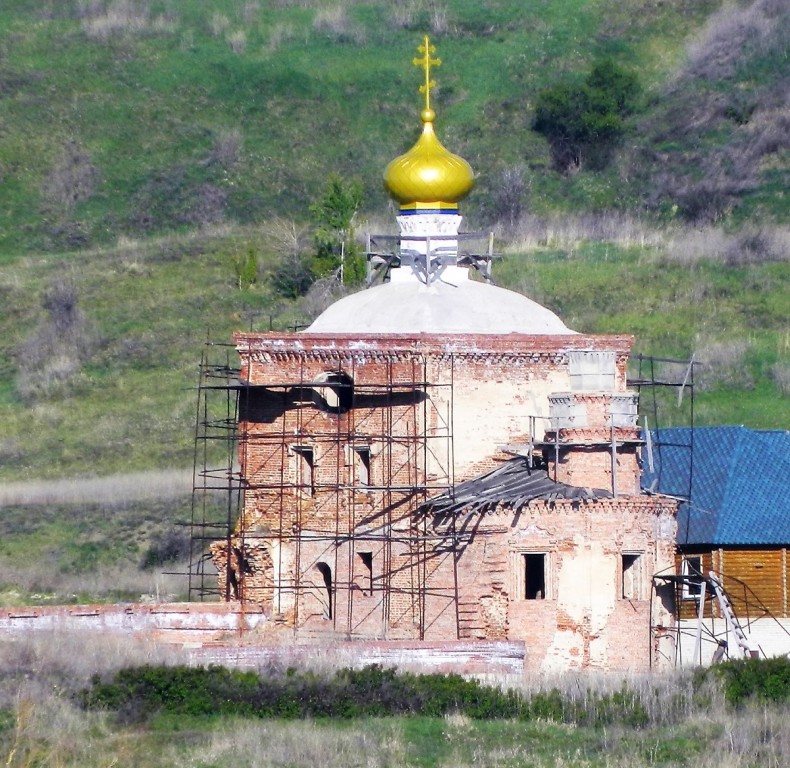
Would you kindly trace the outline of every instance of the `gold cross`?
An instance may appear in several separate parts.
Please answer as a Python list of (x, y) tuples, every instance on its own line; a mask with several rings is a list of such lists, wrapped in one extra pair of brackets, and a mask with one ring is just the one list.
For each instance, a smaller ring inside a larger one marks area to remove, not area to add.
[(425, 109), (430, 111), (430, 90), (436, 86), (436, 82), (430, 78), (430, 74), (431, 66), (440, 66), (442, 61), (438, 58), (431, 58), (431, 54), (435, 53), (436, 47), (430, 44), (429, 37), (424, 35), (423, 45), (418, 46), (417, 51), (423, 55), (421, 57), (413, 59), (413, 65), (423, 67), (425, 76), (424, 84), (420, 86), (420, 92), (425, 94)]

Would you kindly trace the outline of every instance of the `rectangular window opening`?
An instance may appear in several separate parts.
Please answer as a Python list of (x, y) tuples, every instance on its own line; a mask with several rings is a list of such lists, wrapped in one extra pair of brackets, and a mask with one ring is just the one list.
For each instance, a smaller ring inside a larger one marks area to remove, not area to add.
[(641, 555), (633, 553), (624, 553), (622, 556), (622, 584), (621, 595), (623, 599), (642, 599), (641, 592)]
[(682, 598), (690, 600), (699, 598), (702, 593), (703, 586), (702, 563), (702, 556), (688, 556), (682, 558), (682, 566), (681, 570), (682, 580)]
[(371, 483), (371, 450), (369, 446), (353, 446), (353, 452), (354, 470), (356, 483), (360, 486), (369, 486)]
[(373, 552), (358, 552), (359, 558), (363, 566), (363, 593), (366, 597), (373, 593)]
[(541, 600), (546, 598), (546, 557), (545, 553), (526, 553), (523, 555), (524, 563), (524, 599), (529, 600)]
[(315, 494), (315, 460), (314, 449), (309, 446), (294, 446), (293, 451), (296, 461), (296, 484), (297, 488), (302, 494), (312, 496)]

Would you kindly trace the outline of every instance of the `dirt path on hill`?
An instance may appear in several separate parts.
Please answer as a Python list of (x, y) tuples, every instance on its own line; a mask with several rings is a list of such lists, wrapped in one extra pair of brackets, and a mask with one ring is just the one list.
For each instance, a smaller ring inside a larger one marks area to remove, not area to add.
[(77, 504), (95, 503), (112, 505), (126, 501), (137, 501), (154, 498), (162, 499), (183, 497), (190, 494), (192, 489), (192, 469), (165, 469), (94, 477), (63, 478), (22, 482), (0, 483), (0, 508), (15, 505)]

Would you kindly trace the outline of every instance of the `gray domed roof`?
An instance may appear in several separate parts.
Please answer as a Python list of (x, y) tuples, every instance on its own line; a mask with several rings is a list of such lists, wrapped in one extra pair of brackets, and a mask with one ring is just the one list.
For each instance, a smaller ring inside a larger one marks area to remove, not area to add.
[(429, 285), (415, 281), (387, 283), (355, 293), (336, 302), (326, 310), (306, 329), (306, 333), (358, 333), (362, 334), (435, 333), (503, 334), (514, 333), (538, 335), (575, 334), (554, 313), (521, 294), (492, 285), (461, 279), (456, 285), (436, 280)]

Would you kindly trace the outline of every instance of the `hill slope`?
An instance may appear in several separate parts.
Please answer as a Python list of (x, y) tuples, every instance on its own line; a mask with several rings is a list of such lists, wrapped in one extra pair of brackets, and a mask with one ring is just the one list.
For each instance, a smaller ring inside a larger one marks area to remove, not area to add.
[[(445, 64), (436, 72), (438, 129), (448, 147), (469, 159), (479, 176), (464, 211), (470, 229), (499, 224), (505, 257), (495, 265), (495, 279), (551, 307), (576, 331), (637, 334), (637, 352), (705, 361), (697, 376), (696, 423), (743, 423), (753, 427), (790, 427), (790, 235), (787, 197), (788, 6), (781, 0), (721, 4), (718, 0), (554, 0), (525, 6), (521, 0), (426, 0), (353, 2), (192, 0), (68, 0), (38, 3), (4, 0), (0, 13), (0, 482), (187, 467), (192, 464), (198, 364), (208, 333), (221, 357), (234, 328), (286, 329), (318, 312), (327, 297), (286, 300), (275, 291), (273, 277), (310, 249), (309, 209), (333, 172), (364, 184), (364, 215), (393, 226), (380, 179), (382, 168), (416, 136), (419, 74), (409, 64), (423, 32), (432, 32)], [(101, 480), (122, 498), (37, 503), (11, 500), (5, 508), (0, 562), (13, 589), (0, 601), (114, 598), (185, 589), (179, 580), (163, 581), (157, 570), (184, 556), (190, 505), (179, 480), (154, 499), (130, 500), (111, 477)], [(554, 170), (545, 140), (530, 129), (535, 93), (559, 81), (578, 82), (604, 54), (638, 73), (645, 95), (615, 162), (603, 172)], [(679, 409), (676, 390), (657, 402), (663, 425), (688, 423), (688, 395)], [(240, 290), (239, 264), (253, 252), (258, 280)], [(643, 405), (655, 426), (651, 397)]]
[[(554, 0), (525, 9), (516, 0), (340, 4), (333, 10), (312, 2), (170, 3), (136, 0), (32, 4), (10, 0), (0, 7), (0, 172), (3, 181), (0, 233), (0, 477), (10, 479), (189, 465), (198, 359), (207, 333), (224, 342), (237, 327), (289, 327), (312, 309), (280, 298), (270, 286), (285, 231), (297, 242), (304, 226), (272, 219), (275, 213), (303, 219), (332, 171), (362, 180), (366, 210), (392, 225), (379, 179), (386, 162), (413, 141), (417, 127), (419, 73), (409, 64), (421, 31), (434, 30), (443, 60), (436, 96), (442, 139), (479, 169), (478, 187), (465, 210), (471, 227), (500, 217), (497, 194), (508, 171), (523, 171), (518, 207), (543, 214), (522, 217), (524, 241), (511, 229), (510, 257), (497, 269), (498, 280), (547, 304), (581, 332), (635, 332), (640, 351), (680, 357), (696, 355), (713, 363), (697, 413), (707, 423), (739, 421), (754, 426), (788, 426), (788, 253), (787, 218), (785, 134), (768, 143), (781, 121), (788, 60), (781, 56), (788, 15), (785, 4), (760, 0), (717, 13), (719, 2)], [(582, 75), (604, 53), (637, 71), (649, 96), (616, 164), (603, 173), (560, 174), (551, 169), (545, 141), (529, 129), (531, 100), (540, 87)], [(728, 191), (712, 216), (735, 207), (763, 215), (750, 229), (681, 234), (678, 188), (705, 193), (688, 174), (743, 145), (751, 135), (765, 138), (749, 160), (749, 185)], [(765, 34), (712, 71), (698, 55), (684, 58), (684, 44), (699, 34), (700, 51), (712, 50), (728, 28), (721, 19), (739, 28), (751, 21)], [(598, 231), (613, 207), (643, 209), (647, 203), (674, 225), (663, 233), (640, 222), (641, 240)], [(698, 135), (681, 119), (698, 93), (720, 94), (724, 106)], [(240, 291), (233, 264), (252, 249), (258, 260), (258, 283)], [(728, 118), (743, 92), (750, 93), (749, 107), (738, 120)]]
[[(256, 222), (275, 214), (303, 218), (331, 172), (362, 180), (368, 212), (382, 211), (387, 204), (379, 179), (387, 160), (411, 143), (418, 128), (418, 73), (409, 65), (421, 33), (432, 30), (445, 64), (437, 71), (439, 128), (447, 144), (468, 158), (479, 174), (477, 193), (466, 212), (479, 220), (496, 218), (503, 171), (520, 166), (531, 169), (523, 201), (537, 210), (653, 206), (697, 215), (682, 167), (702, 157), (698, 170), (713, 173), (719, 155), (758, 135), (750, 117), (764, 125), (768, 111), (785, 109), (789, 65), (785, 53), (789, 14), (777, 0), (754, 0), (752, 17), (715, 23), (684, 68), (684, 43), (693, 39), (719, 1), (563, 0), (524, 7), (518, 0), (425, 0), (394, 4), (380, 0), (342, 3), (329, 7), (317, 2), (156, 2), (152, 0), (103, 0), (32, 4), (23, 0), (7, 0), (0, 9), (0, 109), (3, 204), (0, 208), (0, 254), (77, 249), (207, 224)], [(648, 98), (639, 131), (630, 135), (622, 165), (606, 174), (582, 173), (569, 177), (552, 172), (544, 139), (531, 131), (531, 105), (539, 88), (583, 76), (596, 56), (610, 55), (639, 74)], [(787, 209), (780, 187), (789, 166), (781, 137), (755, 153), (748, 184), (726, 186), (726, 208), (742, 196), (756, 196), (762, 211), (786, 221)], [(760, 29), (771, 24), (754, 45), (728, 48), (728, 60), (712, 70), (705, 51), (721, 49), (729, 28)], [(702, 137), (688, 114), (689, 101), (707, 113)], [(668, 177), (660, 182), (664, 157), (670, 157)]]

